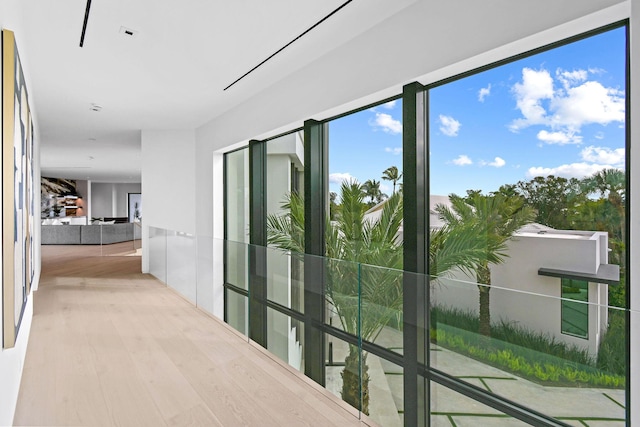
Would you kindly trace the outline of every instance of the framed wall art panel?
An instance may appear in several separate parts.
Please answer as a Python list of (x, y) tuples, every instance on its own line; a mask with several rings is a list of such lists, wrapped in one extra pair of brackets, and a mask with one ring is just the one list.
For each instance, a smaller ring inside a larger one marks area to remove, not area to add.
[(3, 210), (2, 215), (3, 234), (2, 259), (3, 281), (2, 289), (3, 313), (3, 348), (14, 347), (34, 275), (33, 255), (34, 203), (35, 196), (33, 177), (33, 127), (26, 86), (13, 32), (3, 29), (2, 36), (2, 191)]

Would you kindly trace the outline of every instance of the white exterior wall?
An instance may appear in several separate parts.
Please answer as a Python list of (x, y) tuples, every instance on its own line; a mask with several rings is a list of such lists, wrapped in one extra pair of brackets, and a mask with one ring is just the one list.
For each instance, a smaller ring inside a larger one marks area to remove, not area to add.
[[(542, 235), (519, 236), (508, 243), (508, 256), (503, 264), (491, 265), (492, 288), (490, 294), (491, 319), (494, 324), (501, 321), (514, 322), (527, 329), (550, 334), (560, 341), (586, 349), (592, 354), (596, 354), (602, 330), (607, 326), (607, 286), (589, 282), (589, 338), (585, 339), (563, 334), (561, 328), (561, 279), (556, 277), (539, 276), (538, 268), (549, 268), (588, 273), (595, 273), (601, 261), (600, 243), (606, 243), (606, 233), (588, 233), (593, 235), (590, 239), (568, 239), (550, 234)], [(474, 280), (462, 273), (458, 273), (449, 280), (444, 279), (437, 285), (435, 303), (440, 305), (478, 313), (478, 290)], [(604, 308), (596, 304), (605, 304)]]

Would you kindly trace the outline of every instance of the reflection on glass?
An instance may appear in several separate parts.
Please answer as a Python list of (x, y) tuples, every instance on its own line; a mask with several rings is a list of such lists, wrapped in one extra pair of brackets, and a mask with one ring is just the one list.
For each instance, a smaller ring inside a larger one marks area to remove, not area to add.
[(248, 247), (246, 243), (226, 240), (225, 243), (225, 282), (242, 289), (248, 289), (248, 262), (249, 258)]
[(335, 337), (327, 335), (328, 362), (325, 369), (326, 375), (326, 389), (365, 414), (369, 413), (369, 375), (365, 355), (365, 360), (362, 359), (362, 355), (357, 346), (345, 342)]
[(267, 295), (268, 300), (301, 313), (304, 313), (304, 299), (303, 282), (304, 262), (303, 257), (299, 254), (272, 248), (266, 249), (267, 263), (267, 275), (266, 279)]
[(268, 338), (267, 349), (272, 353), (299, 371), (304, 372), (302, 361), (303, 355), (303, 350), (302, 346), (303, 340), (303, 331), (302, 324), (298, 321), (284, 314), (269, 308), (267, 311), (267, 336)]
[[(526, 426), (528, 424), (507, 415), (436, 383), (432, 381), (430, 390), (431, 404), (430, 425), (447, 427), (456, 426), (485, 426), (514, 427)], [(504, 380), (499, 379), (485, 378), (479, 376), (475, 378), (467, 378), (468, 381), (488, 391), (492, 391), (491, 386)]]
[(166, 283), (167, 279), (166, 263), (167, 259), (167, 230), (154, 227), (149, 227), (149, 273), (156, 277), (162, 282)]
[(248, 148), (225, 154), (225, 179), (226, 187), (225, 191), (226, 201), (226, 213), (225, 224), (226, 239), (231, 241), (249, 243), (248, 229), (249, 219), (249, 178), (248, 155)]
[[(600, 338), (600, 346), (592, 346), (588, 340), (563, 334), (559, 315), (566, 300), (510, 290), (493, 286), (491, 292), (492, 316), (500, 320), (492, 324), (490, 337), (481, 333), (476, 308), (478, 292), (476, 284), (440, 278), (432, 281), (431, 340), (431, 366), (472, 384), (483, 383), (494, 393), (553, 417), (582, 417), (587, 423), (589, 418), (604, 417), (624, 423), (625, 377), (625, 363), (614, 356), (616, 351), (625, 352), (616, 342), (624, 334), (622, 317), (617, 325), (611, 322), (605, 338)], [(589, 314), (595, 318), (607, 308), (588, 303), (574, 303), (586, 306)], [(564, 403), (567, 398), (577, 402), (589, 399), (589, 407), (567, 407)], [(612, 309), (612, 320), (624, 315), (624, 311)], [(611, 402), (620, 402), (622, 406)]]
[(588, 338), (588, 334), (589, 330), (588, 326), (589, 312), (588, 299), (588, 282), (583, 280), (576, 280), (561, 278), (562, 290), (562, 298), (574, 301), (562, 300), (561, 313), (562, 333), (576, 336), (582, 338)]
[(246, 336), (248, 329), (248, 306), (247, 297), (239, 294), (231, 290), (227, 289), (225, 296), (226, 322), (232, 327)]
[(215, 287), (214, 282), (214, 246), (219, 247), (221, 242), (208, 236), (197, 236), (197, 293), (197, 306), (201, 309), (211, 314), (214, 314), (215, 297), (214, 292)]
[(299, 312), (303, 311), (304, 302), (302, 289), (300, 285), (303, 274), (303, 266), (299, 257), (284, 254), (282, 250), (298, 253), (304, 253), (304, 221), (303, 217), (304, 183), (304, 140), (302, 131), (296, 131), (266, 142), (267, 153), (266, 166), (266, 204), (268, 220), (268, 236), (269, 246), (281, 249), (267, 251), (267, 299)]
[(364, 341), (372, 342), (392, 351), (402, 353), (402, 324), (403, 272), (398, 270), (361, 264), (341, 260), (325, 259), (325, 285), (328, 314), (326, 320), (327, 324), (354, 335), (360, 335)]
[(368, 390), (369, 396), (369, 417), (378, 423), (382, 426), (397, 426), (399, 427), (404, 425), (404, 392), (403, 371), (402, 367), (394, 364), (369, 352), (366, 356), (369, 378)]
[(244, 289), (248, 289), (247, 284), (248, 253), (246, 245), (249, 241), (249, 186), (248, 149), (246, 148), (225, 155), (225, 196), (226, 200), (225, 231), (226, 240), (225, 253), (225, 283)]
[(196, 254), (197, 246), (196, 237), (188, 233), (176, 232), (169, 232), (167, 235), (167, 274), (166, 281), (167, 285), (178, 292), (194, 304), (197, 304), (197, 268), (196, 264), (197, 258)]

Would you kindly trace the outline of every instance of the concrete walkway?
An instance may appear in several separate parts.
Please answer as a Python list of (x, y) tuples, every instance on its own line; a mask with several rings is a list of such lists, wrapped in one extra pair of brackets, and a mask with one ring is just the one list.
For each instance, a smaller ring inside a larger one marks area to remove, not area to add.
[[(625, 425), (625, 390), (611, 389), (560, 387), (543, 386), (437, 346), (432, 346), (431, 361), (433, 367), (470, 383), (574, 426), (589, 427), (612, 427)], [(503, 414), (449, 389), (434, 383), (431, 387), (431, 426), (522, 426), (527, 424)], [(370, 386), (370, 418), (384, 426), (403, 426), (403, 380), (401, 367), (369, 354), (367, 362), (371, 379)], [(401, 333), (388, 329), (377, 338), (377, 343), (395, 351), (401, 352)], [(339, 397), (340, 393), (342, 366), (327, 367), (327, 388)], [(338, 340), (331, 339), (334, 343), (334, 360), (343, 361), (346, 354), (346, 345)]]

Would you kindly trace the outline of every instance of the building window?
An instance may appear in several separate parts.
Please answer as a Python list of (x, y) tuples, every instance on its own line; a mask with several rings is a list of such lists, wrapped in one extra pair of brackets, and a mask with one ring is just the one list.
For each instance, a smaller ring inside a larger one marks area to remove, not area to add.
[(562, 292), (561, 309), (561, 333), (574, 336), (581, 338), (588, 339), (588, 307), (588, 282), (580, 280), (575, 280), (564, 278), (561, 279)]

